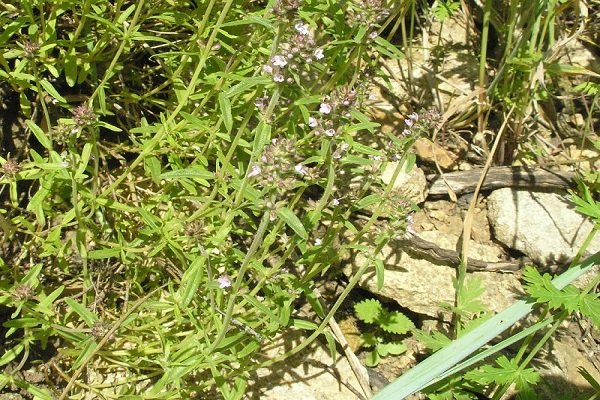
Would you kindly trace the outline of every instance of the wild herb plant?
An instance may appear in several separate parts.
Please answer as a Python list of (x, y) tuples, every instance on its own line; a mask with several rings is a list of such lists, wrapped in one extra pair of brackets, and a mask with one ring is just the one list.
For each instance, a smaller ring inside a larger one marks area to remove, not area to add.
[[(348, 2), (287, 0), (262, 2), (207, 1), (92, 1), (6, 3), (0, 14), (0, 77), (5, 101), (13, 112), (4, 119), (18, 129), (2, 138), (0, 188), (1, 213), (0, 304), (11, 319), (5, 322), (0, 357), (0, 388), (17, 387), (37, 397), (47, 399), (85, 396), (129, 398), (184, 398), (214, 396), (217, 391), (225, 398), (241, 398), (250, 371), (277, 361), (261, 359), (263, 346), (288, 327), (309, 328), (309, 339), (279, 359), (301, 350), (324, 332), (328, 320), (368, 265), (362, 266), (331, 310), (321, 309), (312, 290), (314, 281), (325, 277), (347, 251), (361, 249), (361, 237), (373, 225), (384, 206), (395, 210), (390, 214), (394, 229), (382, 230), (378, 245), (405, 229), (406, 201), (391, 205), (391, 185), (383, 187), (377, 176), (388, 160), (400, 161), (415, 162), (409, 150), (416, 134), (409, 130), (398, 137), (391, 135), (385, 148), (370, 147), (368, 137), (380, 134), (366, 111), (380, 52), (395, 58), (403, 55), (379, 34), (398, 11), (377, 0)], [(315, 305), (318, 320), (303, 320), (294, 315), (294, 305), (304, 296)], [(34, 368), (43, 369), (50, 385), (37, 384), (22, 378), (18, 371)], [(365, 226), (354, 226), (350, 214), (368, 206), (375, 211)], [(343, 186), (344, 176), (363, 177), (360, 187)], [(353, 240), (344, 241), (339, 234), (342, 229), (354, 232)]]
[[(402, 354), (407, 350), (407, 346), (403, 343), (399, 337), (409, 332), (415, 328), (413, 322), (403, 314), (398, 311), (390, 311), (382, 305), (380, 301), (376, 299), (367, 299), (358, 303), (354, 306), (357, 318), (367, 324), (375, 325), (373, 329), (365, 332), (360, 335), (360, 346), (367, 348), (374, 348), (367, 356), (365, 360), (365, 364), (370, 367), (374, 367), (378, 365), (382, 357)], [(389, 339), (392, 335), (398, 340), (393, 340)]]

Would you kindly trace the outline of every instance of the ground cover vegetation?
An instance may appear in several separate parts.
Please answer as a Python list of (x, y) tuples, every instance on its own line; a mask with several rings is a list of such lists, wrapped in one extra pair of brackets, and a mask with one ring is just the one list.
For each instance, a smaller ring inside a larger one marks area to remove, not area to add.
[[(336, 352), (335, 338), (326, 325), (367, 268), (375, 268), (380, 285), (385, 278), (377, 252), (392, 238), (405, 235), (414, 205), (397, 195), (377, 177), (389, 161), (400, 161), (393, 175), (416, 162), (411, 147), (417, 137), (432, 137), (466, 121), (476, 121), (474, 133), (490, 134), (485, 128), (490, 118), (507, 122), (491, 137), (495, 144), (483, 150), (490, 162), (509, 163), (520, 156), (533, 161), (548, 156), (540, 146), (532, 148), (526, 128), (534, 125), (532, 105), (551, 101), (555, 88), (569, 84), (569, 96), (588, 107), (580, 143), (594, 138), (598, 100), (598, 73), (558, 62), (563, 32), (584, 36), (589, 18), (580, 11), (589, 8), (581, 2), (510, 2), (501, 14), (485, 3), (480, 36), (481, 78), (473, 106), (460, 114), (442, 113), (425, 102), (409, 102), (403, 129), (383, 136), (370, 115), (375, 83), (393, 84), (381, 66), (381, 59), (403, 59), (410, 51), (419, 24), (429, 19), (443, 20), (462, 7), (457, 3), (301, 0), (263, 1), (24, 1), (0, 2), (0, 96), (3, 109), (0, 154), (0, 335), (0, 390), (35, 398), (242, 398), (251, 372), (295, 354), (320, 337)], [(482, 288), (461, 269), (457, 276), (456, 329), (451, 339), (437, 335), (428, 339), (400, 315), (370, 301), (362, 316), (396, 333), (414, 332), (438, 354), (492, 320), (475, 301)], [(592, 287), (577, 293), (567, 284), (596, 263), (596, 258), (576, 262), (559, 283), (529, 268), (525, 274), (534, 301), (547, 304), (540, 323), (518, 335), (517, 339), (578, 312), (598, 323), (598, 304)], [(493, 388), (498, 399), (515, 383), (524, 396), (533, 396), (537, 376), (527, 366), (536, 349), (524, 348), (519, 355), (440, 382), (430, 396), (469, 396)], [(366, 263), (348, 278), (344, 293), (332, 304), (322, 305), (313, 285), (320, 279), (339, 279), (338, 261), (352, 251), (364, 252)], [(262, 347), (285, 329), (305, 329), (307, 341), (276, 359), (261, 359)], [(575, 197), (579, 209), (599, 221), (598, 175), (587, 172)], [(311, 305), (314, 319), (299, 317), (294, 311), (301, 302)], [(456, 355), (446, 369), (411, 391), (422, 390), (461, 360)], [(485, 51), (491, 28), (498, 37), (494, 57)], [(366, 232), (377, 234), (375, 251), (362, 243)], [(484, 72), (491, 61), (499, 68), (490, 82)], [(352, 215), (367, 210), (369, 216), (358, 225)], [(505, 147), (500, 159), (495, 155), (499, 142)], [(381, 348), (373, 357), (396, 353)], [(385, 322), (372, 313), (385, 310)], [(495, 352), (487, 348), (477, 361)], [(518, 312), (531, 312), (531, 301)], [(369, 145), (378, 134), (379, 148)]]

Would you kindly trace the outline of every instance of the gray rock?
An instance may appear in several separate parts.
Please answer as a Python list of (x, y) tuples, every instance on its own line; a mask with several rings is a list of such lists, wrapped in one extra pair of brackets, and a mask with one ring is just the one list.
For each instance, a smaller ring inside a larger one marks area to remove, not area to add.
[[(407, 199), (417, 204), (423, 203), (427, 196), (427, 181), (423, 170), (415, 166), (408, 173), (406, 169), (406, 165), (404, 165), (393, 184), (393, 190)], [(398, 162), (389, 162), (386, 167), (381, 177), (382, 181), (387, 185), (390, 183), (394, 172), (398, 165)]]
[[(381, 254), (377, 257), (384, 261), (385, 269), (385, 282), (381, 290), (377, 290), (377, 281), (374, 269), (366, 272), (358, 283), (361, 287), (373, 293), (395, 301), (403, 307), (415, 312), (448, 321), (452, 318), (449, 310), (440, 307), (441, 303), (454, 304), (455, 290), (452, 279), (456, 276), (456, 270), (451, 267), (412, 257), (401, 248), (391, 242), (383, 248)], [(514, 274), (505, 274), (489, 272), (475, 272), (470, 275), (476, 276), (482, 280), (482, 286), (487, 288), (480, 300), (487, 305), (489, 311), (500, 311), (512, 304), (518, 298), (522, 290), (519, 280)], [(469, 252), (469, 257), (489, 262), (498, 262), (501, 252), (497, 247), (471, 242)], [(434, 243), (443, 248), (455, 250), (458, 239), (457, 235), (435, 231), (419, 233), (423, 239)], [(344, 271), (348, 276), (355, 271), (366, 261), (362, 255), (358, 254), (351, 257)]]
[[(575, 206), (567, 196), (553, 193), (535, 192), (506, 188), (494, 191), (489, 197), (487, 202), (489, 223), (493, 229), (495, 238), (508, 247), (521, 251), (539, 265), (549, 265), (565, 263), (576, 255), (593, 226), (591, 221), (575, 211)], [(587, 250), (592, 253), (600, 250), (600, 238), (596, 237)]]

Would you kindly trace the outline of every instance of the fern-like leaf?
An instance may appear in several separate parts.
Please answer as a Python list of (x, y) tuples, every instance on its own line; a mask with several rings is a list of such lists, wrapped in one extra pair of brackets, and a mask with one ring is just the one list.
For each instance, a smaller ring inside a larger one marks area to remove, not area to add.
[(514, 360), (508, 360), (505, 356), (501, 356), (496, 361), (499, 367), (495, 367), (490, 365), (485, 365), (477, 370), (471, 371), (465, 374), (465, 378), (469, 379), (482, 384), (489, 384), (494, 383), (499, 385), (515, 383), (517, 390), (522, 390), (526, 391), (530, 389), (530, 385), (535, 384), (540, 381), (540, 375), (532, 368), (527, 368), (520, 371), (518, 363)]
[(487, 310), (487, 305), (485, 304), (479, 299), (486, 289), (482, 284), (482, 279), (475, 276), (471, 276), (460, 292), (459, 301), (458, 303), (460, 308), (463, 312), (468, 312), (474, 314), (478, 314)]
[(451, 339), (439, 331), (433, 331), (429, 334), (421, 330), (415, 330), (414, 333), (416, 338), (421, 342), (429, 349), (435, 352), (436, 351), (449, 345), (452, 341)]
[(550, 275), (546, 273), (543, 276), (534, 268), (527, 266), (523, 274), (523, 279), (528, 283), (525, 287), (526, 291), (539, 302), (548, 303), (549, 307), (555, 309), (564, 308), (570, 313), (578, 310), (581, 297), (581, 293), (578, 289), (571, 285), (567, 286), (562, 290), (557, 289), (552, 283)]
[(581, 300), (580, 306), (580, 310), (583, 315), (590, 318), (592, 322), (596, 327), (600, 327), (600, 301), (596, 294), (586, 294)]

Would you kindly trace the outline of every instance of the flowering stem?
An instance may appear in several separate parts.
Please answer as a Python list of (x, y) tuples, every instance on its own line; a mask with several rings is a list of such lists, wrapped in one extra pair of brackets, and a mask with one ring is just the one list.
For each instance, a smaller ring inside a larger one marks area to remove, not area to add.
[(227, 307), (221, 329), (206, 353), (212, 353), (219, 345), (225, 336), (231, 323), (233, 311), (235, 306), (235, 302), (242, 286), (244, 282), (245, 274), (249, 264), (259, 247), (263, 242), (263, 238), (270, 222), (270, 212), (266, 211), (262, 218), (253, 240), (237, 273), (237, 277), (231, 289), (231, 294), (228, 300)]

